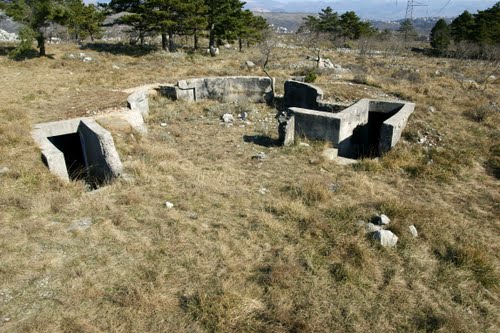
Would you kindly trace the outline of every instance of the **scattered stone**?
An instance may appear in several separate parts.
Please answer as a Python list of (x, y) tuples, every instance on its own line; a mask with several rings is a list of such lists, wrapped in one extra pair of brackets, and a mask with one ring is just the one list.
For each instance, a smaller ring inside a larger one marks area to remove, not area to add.
[(69, 53), (68, 58), (73, 59), (75, 59), (75, 55), (74, 54), (70, 54)]
[(318, 68), (323, 69), (334, 68), (334, 64), (328, 59), (324, 59), (320, 58), (318, 64)]
[(245, 63), (246, 67), (250, 69), (254, 68), (256, 67), (255, 63), (251, 62), (253, 61), (248, 61), (248, 59)]
[(261, 188), (257, 191), (261, 194), (264, 195), (268, 193), (269, 191), (269, 190), (265, 188)]
[(65, 230), (68, 232), (82, 231), (87, 229), (91, 226), (92, 222), (92, 219), (89, 217), (85, 217), (81, 219), (75, 221)]
[(391, 220), (384, 214), (380, 214), (382, 215), (375, 215), (372, 220), (374, 224), (379, 225), (385, 226), (390, 224)]
[(241, 113), (240, 113), (239, 117), (242, 121), (246, 121), (247, 117), (248, 119), (248, 114), (247, 112), (243, 112)]
[(81, 58), (85, 58), (86, 56), (86, 54), (84, 53), (80, 53), (79, 56)]
[(409, 228), (410, 231), (413, 237), (416, 238), (418, 237), (418, 232), (415, 226), (414, 225), (410, 225)]
[(357, 226), (360, 227), (365, 227), (365, 226), (367, 223), (365, 221), (361, 220), (357, 220), (356, 223)]
[(292, 75), (291, 80), (299, 82), (305, 82), (305, 76), (293, 76)]
[(328, 148), (324, 150), (323, 149), (322, 155), (325, 159), (331, 161), (335, 160), (336, 157), (337, 159), (338, 154), (338, 150), (334, 148)]
[(91, 62), (93, 59), (94, 58), (88, 57), (84, 57), (83, 60), (83, 62)]
[(392, 232), (388, 230), (378, 230), (373, 233), (373, 237), (381, 246), (386, 247), (395, 247), (398, 241), (398, 237)]
[(221, 118), (224, 123), (230, 123), (234, 122), (234, 116), (231, 114), (228, 113), (224, 114)]
[(166, 127), (167, 125), (167, 123), (163, 122), (161, 123), (160, 124), (161, 127)]
[(14, 33), (10, 33), (4, 30), (0, 29), (0, 41), (17, 41), (18, 37), (18, 35)]
[(365, 227), (366, 231), (370, 233), (378, 231), (383, 230), (383, 227), (378, 225), (376, 225), (372, 223), (366, 223)]
[(7, 317), (3, 319), (4, 322), (8, 322), (11, 320), (9, 319), (11, 318)]
[(166, 201), (165, 204), (166, 208), (171, 209), (174, 207), (174, 204), (168, 201)]
[(112, 68), (116, 70), (120, 69), (120, 67), (114, 64), (113, 63)]
[(0, 174), (2, 174), (7, 173), (10, 169), (7, 167), (1, 167), (0, 165)]
[(253, 160), (262, 160), (267, 158), (266, 154), (263, 152), (259, 152), (259, 153), (253, 156), (252, 157)]
[(432, 106), (430, 106), (429, 108), (429, 112), (433, 113), (437, 110)]
[(300, 142), (299, 145), (299, 146), (304, 147), (310, 147), (310, 145), (309, 144), (304, 142)]

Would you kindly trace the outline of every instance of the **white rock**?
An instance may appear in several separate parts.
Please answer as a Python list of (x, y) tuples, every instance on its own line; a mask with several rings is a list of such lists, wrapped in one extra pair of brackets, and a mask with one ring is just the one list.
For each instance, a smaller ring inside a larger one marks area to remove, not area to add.
[(256, 66), (255, 63), (254, 63), (251, 61), (246, 61), (245, 63), (248, 68), (254, 68)]
[(387, 215), (383, 214), (379, 215), (375, 215), (372, 219), (372, 222), (377, 225), (388, 225), (390, 222), (391, 224), (391, 219), (388, 218)]
[(324, 150), (323, 149), (322, 155), (326, 160), (333, 161), (338, 155), (338, 150), (334, 148), (328, 148)]
[(114, 64), (113, 63), (112, 68), (117, 70), (121, 68), (120, 67)]
[(80, 53), (79, 56), (81, 58), (85, 58), (86, 56), (86, 54), (84, 53)]
[(305, 147), (309, 147), (311, 146), (307, 143), (302, 142), (298, 144), (300, 145), (299, 146)]
[(264, 152), (260, 152), (254, 156), (252, 156), (252, 159), (258, 160), (262, 160), (268, 157), (266, 155)]
[(366, 223), (365, 227), (366, 231), (370, 233), (378, 231), (383, 230), (382, 226), (379, 226), (372, 223)]
[(85, 57), (84, 59), (83, 57), (83, 62), (90, 62), (94, 59), (90, 57)]
[(261, 188), (257, 191), (261, 194), (264, 195), (268, 193), (269, 191), (269, 190), (265, 188)]
[(167, 125), (167, 123), (163, 122), (161, 123), (160, 124), (161, 127), (166, 127)]
[(174, 204), (168, 201), (166, 201), (165, 204), (166, 208), (170, 209), (174, 207)]
[(381, 246), (386, 247), (395, 247), (398, 241), (398, 237), (395, 234), (388, 230), (379, 230), (374, 232), (373, 237)]
[(434, 112), (437, 110), (432, 106), (429, 107), (429, 112), (433, 113)]
[(0, 167), (0, 174), (2, 174), (7, 173), (10, 169), (6, 167)]
[(414, 238), (417, 238), (418, 236), (418, 232), (415, 226), (414, 225), (410, 225), (409, 228), (410, 232)]
[(82, 231), (87, 229), (91, 226), (92, 222), (92, 220), (90, 217), (86, 217), (79, 220), (74, 221), (66, 230), (68, 232), (78, 231)]
[(234, 116), (231, 114), (227, 113), (225, 114), (221, 117), (222, 121), (226, 123), (230, 123), (234, 122)]

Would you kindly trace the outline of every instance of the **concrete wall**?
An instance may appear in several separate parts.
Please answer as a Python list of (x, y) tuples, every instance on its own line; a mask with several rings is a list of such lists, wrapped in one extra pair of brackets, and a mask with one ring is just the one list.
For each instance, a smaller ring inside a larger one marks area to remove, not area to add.
[(89, 181), (93, 183), (100, 184), (105, 183), (112, 179), (117, 177), (121, 174), (123, 167), (117, 152), (115, 148), (113, 139), (110, 133), (95, 122), (94, 121), (82, 120), (79, 125), (78, 130), (85, 158), (88, 177)]
[(209, 99), (225, 102), (271, 102), (274, 96), (274, 79), (266, 77), (246, 76), (239, 76), (237, 77), (221, 77), (199, 78), (183, 80), (178, 81), (176, 85), (165, 85), (160, 87), (160, 93), (175, 100), (193, 101), (197, 101)]
[(69, 181), (68, 171), (63, 153), (50, 142), (48, 138), (58, 136), (75, 133), (79, 133), (86, 166), (90, 176), (95, 179), (106, 180), (116, 177), (122, 173), (122, 165), (115, 147), (111, 134), (91, 119), (80, 118), (68, 120), (36, 124), (33, 129), (32, 134), (33, 139), (37, 143), (41, 150), (42, 158), (47, 165), (50, 171), (60, 178)]
[(285, 93), (284, 96), (284, 107), (295, 107), (314, 110), (319, 110), (319, 104), (323, 96), (323, 91), (319, 88), (313, 85), (306, 83), (291, 80), (285, 81), (284, 88)]
[(400, 139), (403, 131), (407, 124), (409, 117), (413, 112), (415, 108), (415, 103), (405, 103), (400, 110), (382, 124), (381, 133), (381, 137), (379, 149), (381, 154), (385, 153), (395, 146)]
[(294, 107), (288, 108), (286, 116), (280, 115), (279, 120), (279, 130), (280, 140), (286, 145), (293, 143), (295, 138), (304, 136), (310, 139), (330, 141), (337, 150), (340, 156), (351, 156), (362, 150), (363, 141), (369, 140), (368, 125), (370, 112), (387, 113), (388, 119), (381, 123), (379, 136), (378, 153), (382, 154), (388, 151), (398, 142), (410, 116), (414, 109), (415, 105), (411, 103), (364, 99), (337, 113), (327, 112)]
[(135, 92), (128, 96), (127, 101), (128, 108), (131, 110), (136, 110), (140, 112), (142, 116), (147, 116), (149, 113), (149, 102), (147, 92), (146, 90), (141, 90)]

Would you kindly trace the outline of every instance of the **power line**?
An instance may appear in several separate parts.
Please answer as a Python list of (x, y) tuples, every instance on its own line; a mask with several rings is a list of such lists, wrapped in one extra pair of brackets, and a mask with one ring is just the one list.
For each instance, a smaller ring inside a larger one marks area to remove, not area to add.
[(451, 0), (448, 0), (444, 6), (435, 14), (437, 16), (438, 15), (450, 4)]
[(409, 20), (413, 21), (413, 16), (415, 6), (416, 7), (420, 7), (427, 6), (427, 5), (417, 1), (413, 0), (408, 0), (407, 5), (405, 17), (405, 20)]

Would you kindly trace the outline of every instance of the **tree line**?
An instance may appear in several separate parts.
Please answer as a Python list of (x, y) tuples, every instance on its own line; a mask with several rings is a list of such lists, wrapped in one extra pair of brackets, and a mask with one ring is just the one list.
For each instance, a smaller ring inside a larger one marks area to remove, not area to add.
[(333, 40), (343, 39), (344, 43), (347, 39), (356, 40), (363, 36), (368, 36), (373, 35), (376, 31), (369, 22), (363, 21), (360, 19), (354, 11), (348, 11), (340, 15), (329, 6), (319, 12), (317, 17), (310, 15), (304, 18), (304, 24), (299, 29), (299, 33), (303, 32), (324, 33), (330, 35)]
[(456, 44), (464, 43), (473, 43), (483, 48), (490, 45), (498, 45), (500, 42), (500, 2), (498, 2), (492, 7), (483, 11), (479, 11), (475, 14), (465, 11), (455, 19), (448, 25), (444, 19), (440, 19), (433, 28), (430, 35), (430, 42), (432, 47), (436, 50), (440, 52), (446, 51), (450, 46), (452, 41)]
[(162, 41), (162, 48), (171, 52), (175, 51), (175, 36), (192, 36), (194, 41), (194, 49), (199, 47), (198, 41), (200, 36), (208, 37), (211, 54), (215, 55), (217, 46), (224, 41), (230, 42), (239, 41), (240, 51), (244, 43), (250, 44), (261, 40), (268, 25), (265, 19), (254, 15), (251, 11), (243, 9), (244, 3), (238, 0), (112, 0), (107, 4), (87, 5), (81, 0), (0, 0), (0, 9), (13, 19), (24, 25), (19, 34), (21, 42), (18, 47), (20, 52), (30, 48), (34, 38), (37, 42), (41, 57), (46, 54), (45, 43), (47, 36), (46, 31), (50, 24), (55, 23), (66, 26), (71, 36), (76, 40), (81, 40), (87, 38), (93, 39), (102, 35), (102, 25), (107, 15), (116, 14), (122, 14), (113, 23), (129, 25), (133, 33), (137, 35), (140, 44), (144, 44), (144, 37), (161, 35)]

